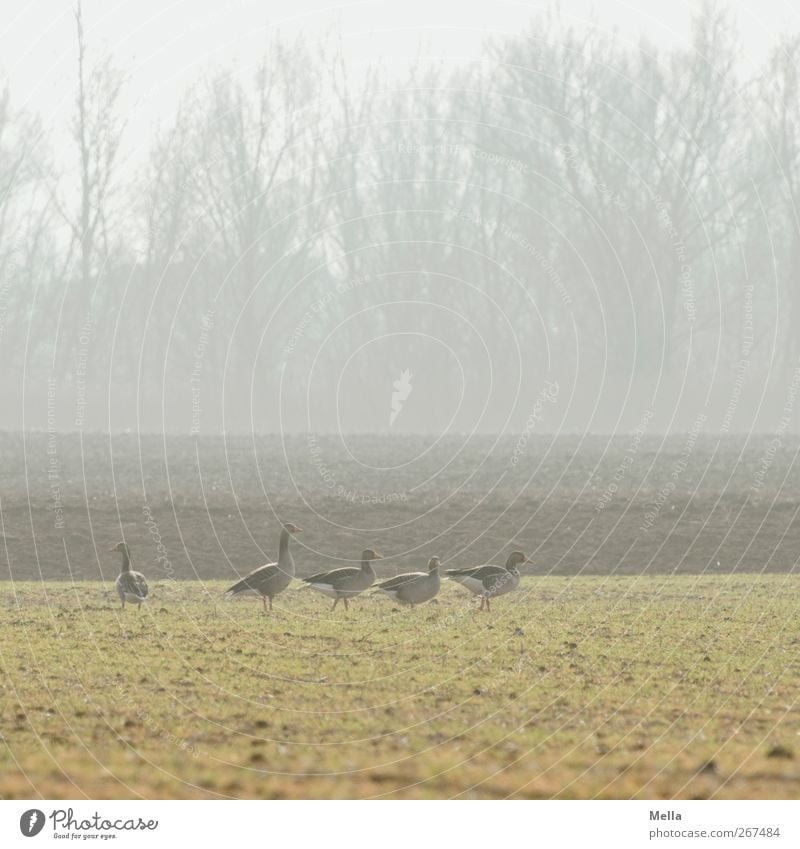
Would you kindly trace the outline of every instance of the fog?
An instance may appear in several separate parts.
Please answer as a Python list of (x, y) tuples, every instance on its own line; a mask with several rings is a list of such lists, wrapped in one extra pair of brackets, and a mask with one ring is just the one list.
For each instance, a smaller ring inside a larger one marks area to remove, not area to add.
[[(0, 100), (0, 428), (202, 434), (257, 432), (451, 433), (796, 432), (795, 398), (800, 387), (800, 142), (799, 37), (788, 31), (758, 53), (745, 53), (737, 18), (722, 5), (685, 12), (685, 39), (633, 37), (556, 12), (534, 11), (517, 32), (480, 32), (473, 56), (446, 59), (421, 49), (415, 61), (366, 61), (336, 24), (310, 38), (301, 26), (267, 32), (252, 62), (236, 63), (236, 48), (190, 66), (166, 86), (156, 131), (142, 133), (142, 110), (129, 104), (136, 73), (79, 8), (67, 10), (73, 49), (64, 107), (43, 115), (32, 96), (17, 96), (18, 76), (8, 74)], [(424, 42), (423, 26), (403, 37)]]

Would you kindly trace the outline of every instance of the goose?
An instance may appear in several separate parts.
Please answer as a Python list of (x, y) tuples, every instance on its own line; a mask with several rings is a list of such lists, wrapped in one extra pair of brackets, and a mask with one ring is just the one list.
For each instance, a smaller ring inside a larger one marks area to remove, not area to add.
[(131, 561), (129, 549), (126, 543), (119, 542), (109, 551), (119, 551), (122, 556), (122, 570), (116, 580), (115, 585), (124, 610), (126, 602), (131, 602), (140, 607), (143, 602), (147, 601), (149, 593), (148, 587), (145, 577), (139, 572), (131, 570)]
[(257, 595), (261, 597), (265, 613), (267, 609), (267, 598), (269, 602), (269, 611), (273, 606), (273, 598), (287, 588), (295, 574), (295, 565), (289, 549), (289, 543), (290, 535), (299, 533), (302, 529), (290, 522), (286, 522), (282, 527), (280, 536), (278, 561), (274, 563), (269, 563), (255, 569), (227, 590), (224, 595), (228, 600), (241, 595)]
[(447, 577), (465, 587), (481, 598), (481, 604), (479, 610), (490, 610), (490, 598), (494, 598), (512, 591), (518, 587), (520, 580), (519, 565), (533, 562), (520, 552), (516, 551), (509, 555), (505, 567), (491, 564), (463, 569), (452, 569), (446, 571)]
[(348, 610), (348, 599), (353, 598), (369, 588), (374, 583), (376, 576), (372, 561), (381, 559), (381, 555), (371, 549), (367, 549), (362, 552), (361, 567), (345, 567), (322, 573), (303, 579), (306, 585), (334, 599), (333, 611), (340, 600), (344, 601), (345, 610)]
[(376, 590), (383, 593), (397, 603), (413, 606), (433, 599), (440, 590), (440, 576), (439, 572), (440, 562), (439, 557), (435, 556), (429, 560), (427, 573), (423, 572), (404, 573), (396, 576), (379, 584)]

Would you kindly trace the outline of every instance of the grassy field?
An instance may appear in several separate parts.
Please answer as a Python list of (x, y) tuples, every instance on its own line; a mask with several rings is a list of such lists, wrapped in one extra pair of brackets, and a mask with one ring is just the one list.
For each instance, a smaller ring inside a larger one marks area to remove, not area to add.
[(17, 582), (0, 585), (0, 660), (2, 667), (0, 797), (39, 797), (376, 797), (783, 798), (800, 796), (798, 575), (526, 577), (518, 594), (497, 600), (490, 615), (476, 613), (474, 600), (456, 586), (446, 585), (437, 604), (395, 611), (387, 598), (369, 596), (332, 616), (327, 599), (295, 586), (281, 597), (272, 616), (263, 615), (256, 601), (219, 603), (220, 582), (155, 582), (151, 604), (120, 612), (110, 583)]

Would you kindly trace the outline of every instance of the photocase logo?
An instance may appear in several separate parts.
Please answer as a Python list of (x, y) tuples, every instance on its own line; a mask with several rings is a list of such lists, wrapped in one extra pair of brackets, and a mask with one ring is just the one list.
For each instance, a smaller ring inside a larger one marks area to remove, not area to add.
[(403, 408), (403, 405), (410, 395), (412, 390), (411, 379), (413, 376), (409, 369), (405, 369), (400, 374), (399, 379), (393, 382), (393, 390), (391, 401), (391, 409), (389, 421), (389, 426), (392, 427), (397, 416)]
[(111, 832), (154, 831), (159, 827), (159, 821), (154, 819), (145, 820), (141, 817), (120, 818), (112, 820), (104, 817), (97, 811), (90, 815), (80, 819), (76, 817), (73, 808), (55, 809), (46, 817), (43, 811), (34, 808), (26, 811), (21, 815), (19, 823), (21, 833), (27, 837), (33, 837), (39, 834), (44, 827), (47, 819), (51, 820), (54, 837), (84, 839), (100, 837), (106, 839), (117, 836)]
[(31, 809), (24, 812), (20, 818), (20, 829), (22, 834), (27, 837), (32, 837), (38, 835), (44, 826), (45, 822), (45, 815), (40, 809)]

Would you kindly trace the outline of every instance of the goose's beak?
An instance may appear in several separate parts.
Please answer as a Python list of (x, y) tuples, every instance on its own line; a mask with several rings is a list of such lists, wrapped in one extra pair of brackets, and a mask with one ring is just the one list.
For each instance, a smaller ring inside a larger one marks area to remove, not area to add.
[(523, 562), (526, 564), (533, 564), (534, 562), (532, 559), (528, 558)]
[(375, 560), (383, 559), (383, 556), (380, 554), (375, 552), (374, 559), (377, 559)]

